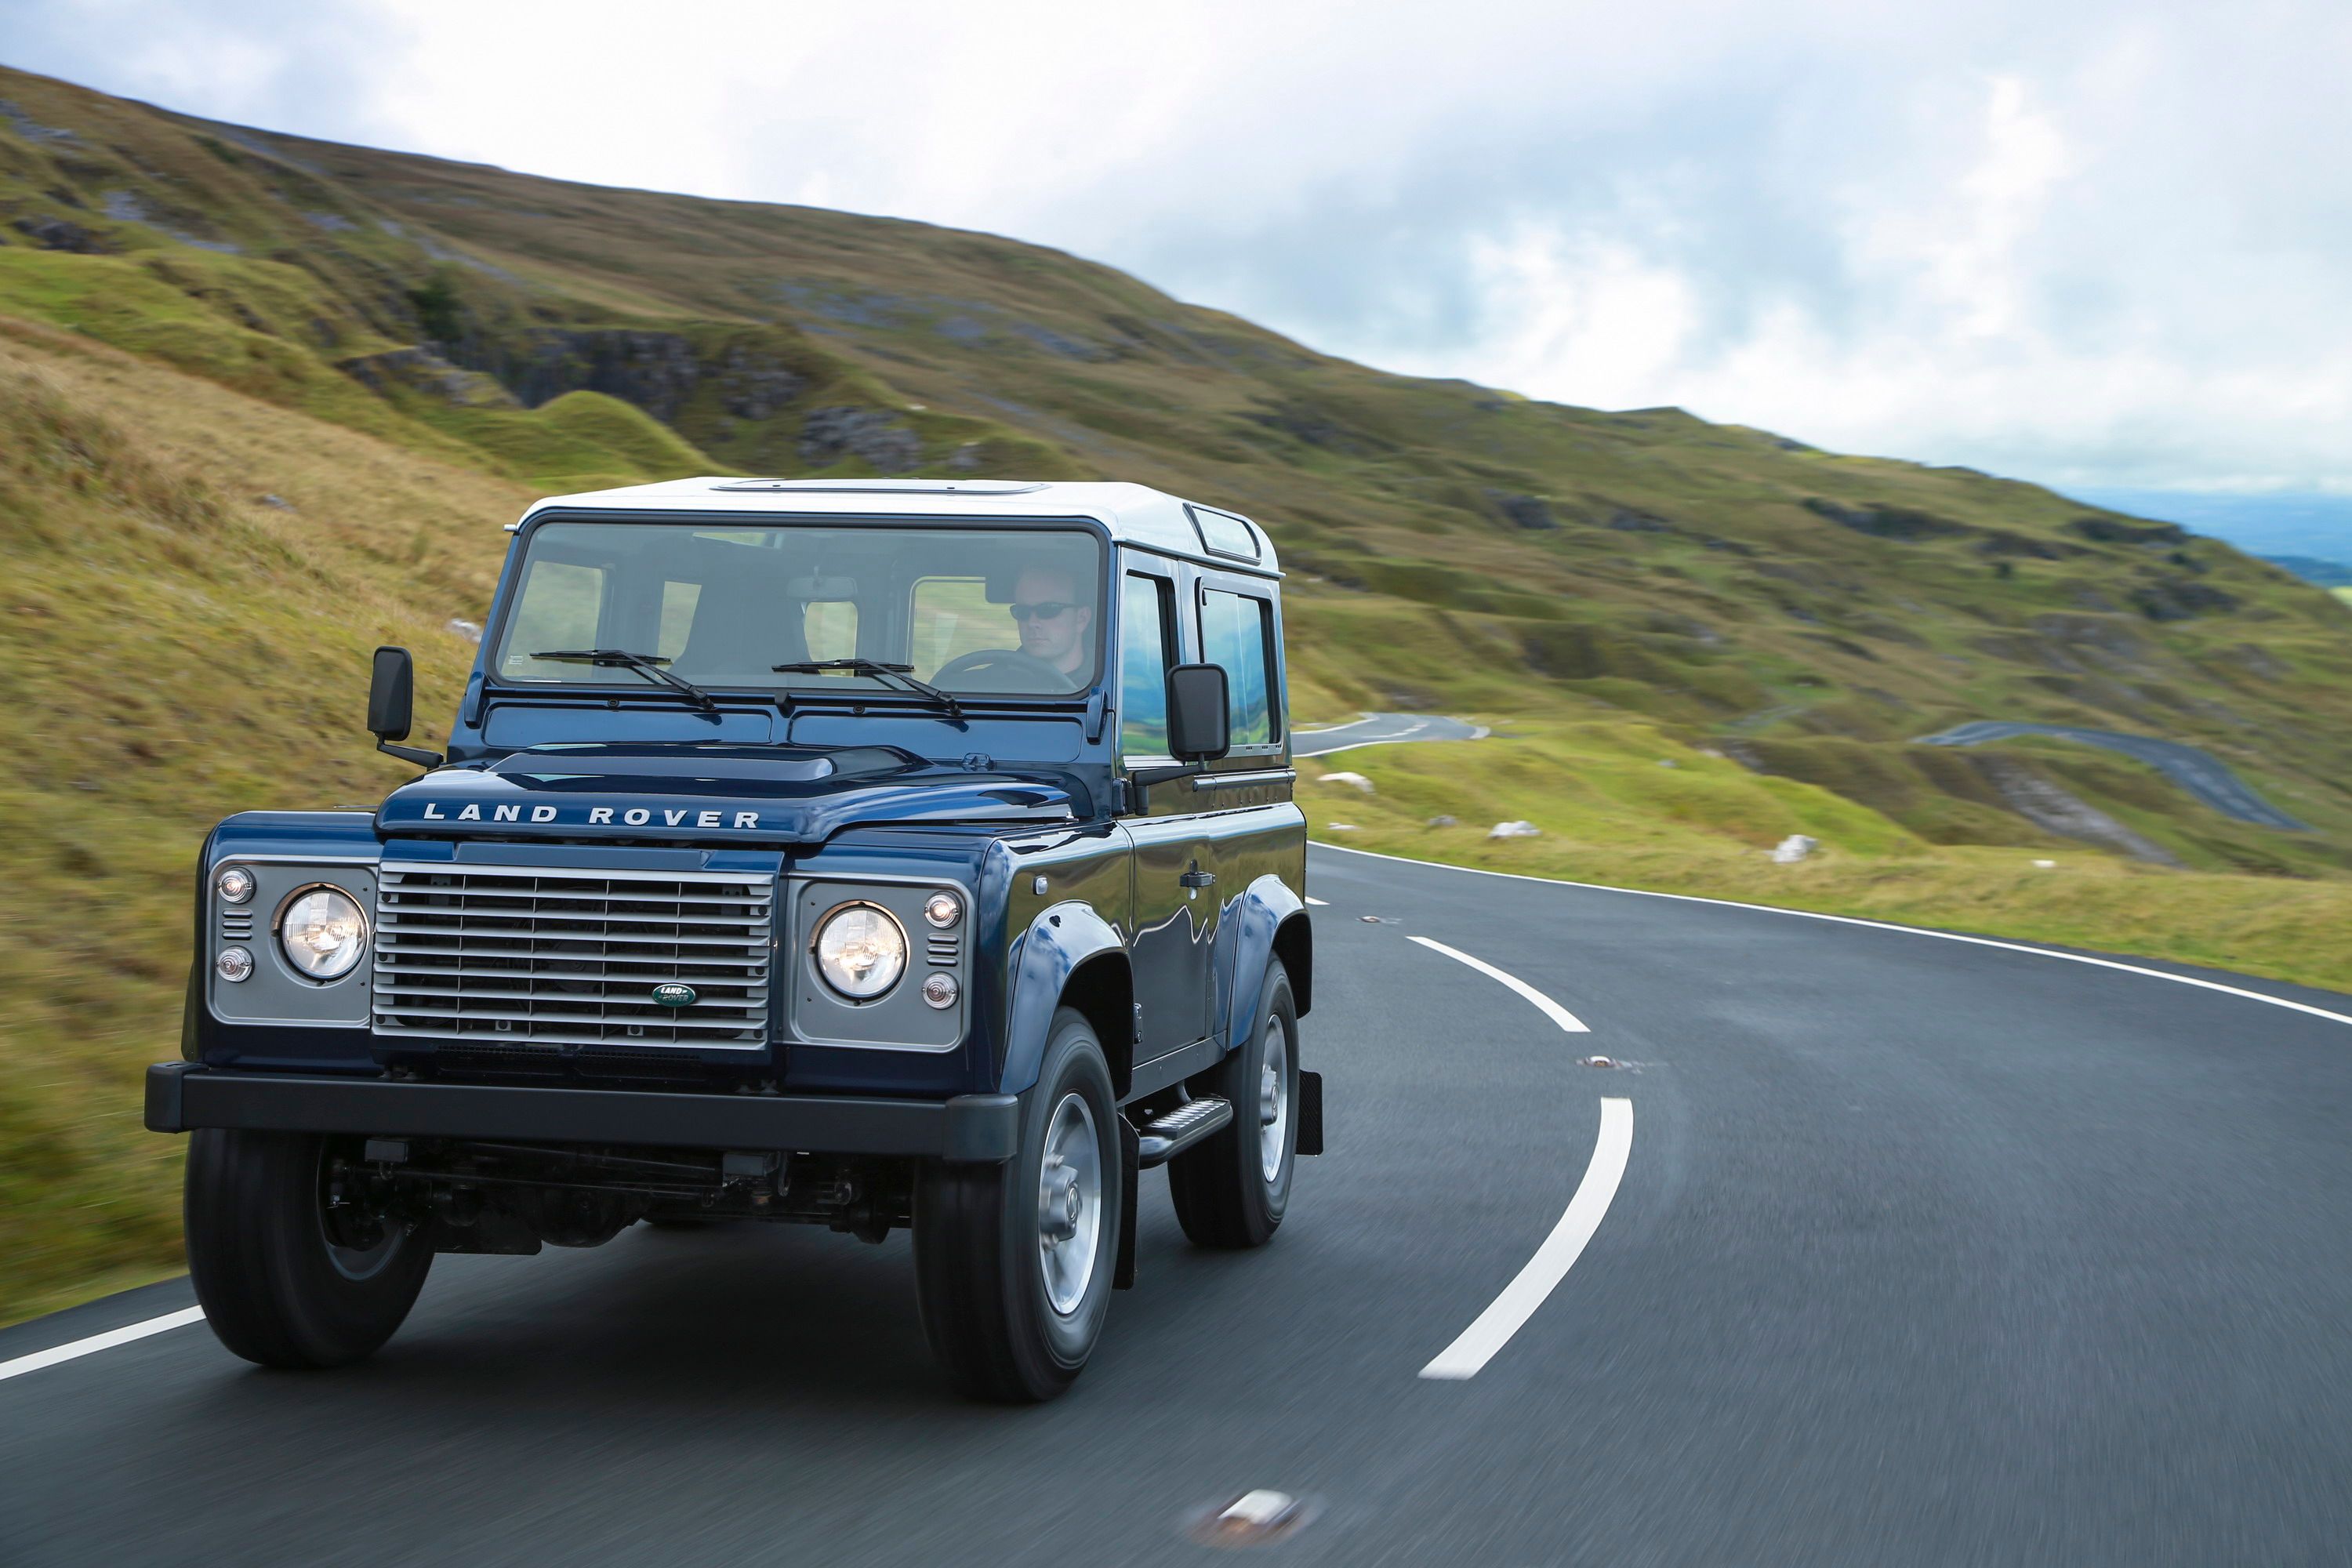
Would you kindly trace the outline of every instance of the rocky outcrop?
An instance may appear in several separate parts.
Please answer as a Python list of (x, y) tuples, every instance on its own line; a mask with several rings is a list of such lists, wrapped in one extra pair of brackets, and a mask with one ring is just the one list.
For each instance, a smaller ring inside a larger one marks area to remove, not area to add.
[(922, 452), (920, 435), (883, 410), (848, 406), (830, 406), (812, 410), (803, 422), (798, 450), (803, 461), (814, 467), (825, 467), (850, 456), (863, 460), (880, 473), (904, 472), (919, 466)]
[(2087, 515), (2074, 520), (2066, 525), (2070, 531), (2095, 542), (2141, 545), (2178, 546), (2186, 542), (2189, 537), (2187, 531), (2175, 524), (2161, 522), (2137, 522), (2119, 518)]
[(772, 353), (741, 342), (729, 343), (712, 361), (705, 361), (692, 338), (681, 332), (634, 328), (539, 328), (509, 336), (442, 345), (455, 363), (490, 374), (525, 405), (535, 407), (571, 392), (587, 390), (615, 397), (672, 425), (706, 382), (717, 382), (721, 406), (731, 416), (754, 420), (772, 417), (808, 386), (808, 379)]
[(1978, 754), (1969, 760), (2010, 808), (2046, 832), (2115, 850), (2152, 864), (2177, 867), (2182, 863), (2168, 851), (2014, 759), (1992, 754)]
[(2227, 592), (2190, 578), (2165, 577), (2135, 588), (2129, 595), (2131, 604), (2150, 620), (2160, 622), (2185, 620), (2205, 614), (2228, 612), (2239, 607), (2240, 601)]
[(458, 406), (488, 407), (514, 406), (516, 400), (493, 377), (456, 364), (430, 346), (412, 346), (358, 356), (340, 362), (339, 368), (379, 395), (397, 389), (416, 392)]
[(1802, 504), (1808, 510), (1840, 526), (1876, 538), (1909, 542), (1973, 532), (1968, 525), (1916, 509), (1889, 506), (1851, 505), (1816, 497), (1806, 499)]
[(1534, 531), (1554, 530), (1560, 525), (1549, 502), (1538, 497), (1489, 489), (1486, 493), (1490, 500), (1508, 521), (1520, 528)]
[(104, 254), (111, 249), (102, 237), (81, 226), (65, 218), (54, 216), (26, 216), (15, 220), (13, 226), (31, 239), (39, 248), (81, 254)]

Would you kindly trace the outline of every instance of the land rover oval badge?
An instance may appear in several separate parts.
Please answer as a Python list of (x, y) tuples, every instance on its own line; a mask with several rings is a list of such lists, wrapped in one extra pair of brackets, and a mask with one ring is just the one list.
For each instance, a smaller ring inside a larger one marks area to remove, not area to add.
[(652, 988), (651, 998), (656, 1005), (671, 1008), (683, 1008), (691, 1005), (698, 999), (698, 994), (692, 986), (678, 983), (665, 983)]

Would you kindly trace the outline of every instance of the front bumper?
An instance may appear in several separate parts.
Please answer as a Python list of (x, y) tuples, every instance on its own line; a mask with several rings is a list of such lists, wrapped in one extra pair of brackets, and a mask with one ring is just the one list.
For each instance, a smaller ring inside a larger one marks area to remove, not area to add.
[(929, 1157), (962, 1163), (1003, 1163), (1018, 1148), (1019, 1100), (1013, 1095), (969, 1095), (936, 1101), (836, 1097), (676, 1092), (563, 1087), (512, 1087), (215, 1069), (184, 1061), (152, 1065), (146, 1082), (145, 1126), (166, 1133), (209, 1128), (330, 1133)]

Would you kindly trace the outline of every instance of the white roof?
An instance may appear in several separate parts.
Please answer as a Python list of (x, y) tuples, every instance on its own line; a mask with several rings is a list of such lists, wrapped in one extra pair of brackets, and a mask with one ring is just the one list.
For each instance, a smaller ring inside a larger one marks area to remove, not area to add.
[(784, 479), (703, 477), (548, 498), (533, 503), (521, 521), (548, 510), (697, 511), (730, 515), (757, 514), (934, 516), (947, 521), (1093, 519), (1107, 527), (1116, 541), (1237, 570), (1273, 574), (1277, 570), (1275, 549), (1262, 529), (1234, 512), (1203, 507), (1198, 510), (1244, 522), (1258, 549), (1254, 562), (1207, 550), (1182, 499), (1140, 485), (1122, 482), (1031, 482), (994, 479)]

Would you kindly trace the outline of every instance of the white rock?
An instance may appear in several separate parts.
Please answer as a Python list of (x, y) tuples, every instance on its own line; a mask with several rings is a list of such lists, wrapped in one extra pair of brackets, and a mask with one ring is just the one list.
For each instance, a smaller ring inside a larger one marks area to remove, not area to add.
[(480, 625), (463, 618), (452, 618), (447, 622), (446, 629), (473, 643), (479, 644), (483, 635), (483, 629)]
[(1368, 795), (1375, 793), (1375, 787), (1371, 780), (1359, 773), (1348, 772), (1336, 772), (1322, 775), (1319, 782), (1326, 784), (1338, 784), (1350, 786)]
[(1490, 839), (1540, 836), (1540, 830), (1529, 822), (1522, 820), (1498, 823), (1490, 831), (1488, 836)]
[(2055, 868), (2057, 863), (2053, 859), (2042, 858), (2037, 858), (2032, 861), (2032, 865), (2037, 868), (2047, 869)]
[(1819, 841), (1808, 835), (1790, 835), (1770, 852), (1772, 860), (1776, 863), (1787, 864), (1800, 862), (1819, 847)]
[(1433, 828), (1449, 828), (1456, 826), (1456, 818), (1450, 815), (1438, 815), (1428, 819), (1427, 826)]
[(1327, 826), (1327, 831), (1344, 833), (1351, 833), (1359, 830), (1356, 825), (1339, 822), (1328, 822)]

